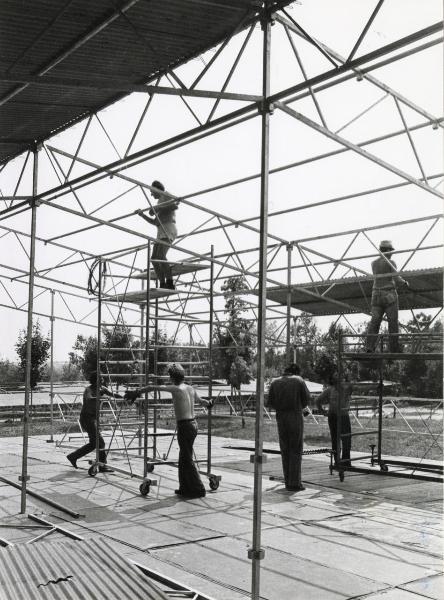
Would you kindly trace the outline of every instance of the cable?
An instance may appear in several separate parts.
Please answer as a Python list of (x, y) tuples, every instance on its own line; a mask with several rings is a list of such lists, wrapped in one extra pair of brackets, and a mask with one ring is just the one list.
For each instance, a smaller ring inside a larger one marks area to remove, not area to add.
[(99, 283), (95, 276), (95, 272), (100, 262), (102, 262), (102, 290), (105, 286), (106, 277), (107, 271), (107, 262), (100, 259), (96, 259), (92, 264), (89, 270), (88, 280), (87, 285), (87, 291), (89, 295), (99, 296), (98, 291)]

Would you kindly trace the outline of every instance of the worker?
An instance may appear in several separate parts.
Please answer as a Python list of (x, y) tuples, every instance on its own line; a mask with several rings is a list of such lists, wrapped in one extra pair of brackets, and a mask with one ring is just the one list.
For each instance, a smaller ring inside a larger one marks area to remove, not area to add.
[(125, 398), (133, 401), (139, 397), (142, 393), (157, 390), (170, 393), (172, 397), (177, 426), (176, 430), (179, 449), (178, 474), (179, 480), (179, 489), (175, 490), (176, 494), (187, 499), (203, 497), (207, 494), (193, 459), (193, 446), (198, 430), (193, 406), (196, 401), (204, 404), (208, 407), (212, 406), (212, 401), (201, 398), (194, 387), (184, 383), (185, 372), (181, 364), (173, 363), (168, 366), (168, 373), (172, 383), (165, 385), (149, 385), (126, 393)]
[(367, 328), (366, 349), (367, 352), (374, 352), (377, 342), (377, 336), (384, 313), (388, 319), (389, 339), (389, 351), (395, 353), (403, 351), (399, 344), (398, 303), (397, 285), (409, 286), (408, 282), (397, 274), (397, 267), (395, 261), (391, 258), (394, 250), (392, 242), (388, 240), (383, 240), (380, 244), (379, 249), (381, 256), (372, 262), (372, 270), (374, 277), (371, 302), (371, 319)]
[[(351, 426), (349, 413), (350, 405), (350, 400), (353, 388), (352, 384), (346, 381), (339, 384), (337, 373), (333, 373), (329, 379), (329, 384), (325, 390), (320, 394), (316, 401), (317, 407), (320, 413), (328, 416), (328, 422), (331, 438), (332, 449), (335, 465), (340, 458), (342, 466), (350, 466), (351, 435)], [(341, 409), (339, 414), (339, 396), (342, 392), (341, 403)], [(323, 404), (328, 404), (328, 411), (324, 410)]]
[[(77, 460), (96, 449), (97, 433), (97, 386), (100, 386), (100, 394), (99, 403), (101, 397), (106, 396), (117, 398), (123, 398), (119, 394), (114, 393), (103, 385), (103, 378), (100, 373), (98, 377), (96, 370), (90, 374), (89, 381), (90, 385), (85, 388), (83, 395), (83, 402), (79, 420), (82, 428), (87, 434), (89, 439), (88, 443), (67, 455), (67, 458), (74, 468), (78, 468), (77, 464)], [(107, 454), (104, 449), (105, 443), (99, 431), (99, 472), (113, 472), (114, 470), (106, 464), (107, 460)]]
[(307, 411), (310, 395), (306, 385), (300, 374), (299, 366), (293, 363), (287, 366), (282, 376), (271, 383), (268, 395), (268, 405), (276, 410), (276, 417), (284, 478), (286, 490), (296, 492), (304, 490), (301, 478), (301, 469), (303, 446), (303, 416)]
[(150, 208), (149, 212), (154, 218), (147, 217), (142, 209), (135, 212), (151, 224), (157, 226), (157, 242), (154, 244), (151, 257), (160, 288), (175, 289), (172, 276), (171, 266), (166, 260), (167, 254), (170, 248), (177, 236), (177, 232), (175, 211), (178, 209), (179, 201), (171, 198), (169, 194), (165, 193), (165, 187), (160, 181), (154, 180), (151, 185), (151, 196), (157, 200), (157, 204)]

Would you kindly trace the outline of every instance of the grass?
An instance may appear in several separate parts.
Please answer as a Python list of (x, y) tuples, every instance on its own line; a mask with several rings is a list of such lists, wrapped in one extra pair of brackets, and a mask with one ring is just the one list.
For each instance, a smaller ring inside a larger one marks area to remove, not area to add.
[[(399, 418), (386, 418), (383, 423), (382, 448), (383, 455), (400, 456), (430, 459), (443, 461), (442, 443), (442, 420), (431, 420), (409, 419), (408, 423), (417, 433), (411, 433), (403, 419)], [(255, 422), (253, 417), (246, 416), (242, 427), (242, 417), (222, 417), (218, 416), (213, 419), (212, 426), (213, 435), (244, 440), (254, 441), (255, 429)], [(330, 447), (330, 436), (326, 419), (321, 417), (317, 425), (310, 417), (305, 420), (304, 438), (306, 446), (315, 447)], [(364, 452), (368, 452), (370, 443), (377, 443), (377, 434), (353, 437), (352, 450)], [(278, 442), (276, 421), (264, 418), (263, 434), (264, 444), (268, 442)], [(0, 437), (12, 437), (21, 436), (24, 428), (20, 423), (0, 425)], [(30, 435), (50, 435), (50, 423), (46, 421), (30, 421)], [(371, 430), (377, 429), (377, 419), (365, 418), (360, 417), (360, 422), (365, 428)], [(170, 429), (174, 427), (174, 421), (170, 418), (159, 420), (158, 424), (159, 428)], [(54, 424), (54, 435), (66, 432), (67, 426), (57, 421)], [(199, 417), (199, 425), (201, 430), (206, 430), (206, 417)], [(352, 428), (353, 432), (362, 431), (352, 417)]]

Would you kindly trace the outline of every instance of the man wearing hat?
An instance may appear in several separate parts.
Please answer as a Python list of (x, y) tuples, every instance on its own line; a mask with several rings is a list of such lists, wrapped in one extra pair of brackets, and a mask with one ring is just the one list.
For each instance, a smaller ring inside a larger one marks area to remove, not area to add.
[(404, 285), (408, 287), (409, 283), (397, 274), (397, 267), (395, 261), (391, 259), (394, 249), (391, 240), (382, 240), (380, 244), (379, 249), (381, 256), (372, 262), (372, 270), (374, 277), (371, 304), (371, 318), (367, 332), (366, 348), (367, 352), (374, 352), (377, 341), (377, 336), (383, 316), (386, 314), (389, 332), (389, 350), (394, 353), (402, 351), (399, 345), (398, 302), (397, 285)]
[(141, 209), (135, 212), (151, 224), (157, 226), (157, 240), (160, 240), (154, 244), (151, 258), (153, 261), (153, 267), (161, 288), (175, 289), (172, 277), (171, 265), (166, 260), (167, 252), (177, 236), (177, 232), (175, 212), (178, 208), (178, 201), (165, 192), (165, 187), (160, 181), (154, 180), (151, 185), (151, 196), (158, 201), (154, 207), (150, 208), (149, 212), (154, 218), (147, 217)]

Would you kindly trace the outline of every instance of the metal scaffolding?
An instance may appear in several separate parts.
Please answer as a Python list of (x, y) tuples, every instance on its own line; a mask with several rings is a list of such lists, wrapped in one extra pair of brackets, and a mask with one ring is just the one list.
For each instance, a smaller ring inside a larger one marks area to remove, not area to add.
[[(0, 306), (27, 314), (27, 359), (21, 480), (21, 511), (25, 513), (27, 491), (32, 318), (43, 315), (51, 320), (51, 367), (53, 371), (54, 327), (58, 322), (90, 328), (100, 334), (105, 318), (116, 323), (116, 303), (101, 297), (89, 297), (84, 287), (92, 262), (106, 260), (115, 273), (105, 295), (120, 294), (129, 269), (149, 273), (151, 263), (133, 257), (156, 241), (136, 224), (132, 204), (143, 202), (145, 212), (152, 208), (149, 193), (152, 188), (141, 170), (165, 155), (174, 162), (175, 153), (251, 123), (257, 124), (259, 171), (180, 195), (169, 194), (187, 213), (193, 228), (179, 236), (173, 246), (175, 263), (184, 265), (203, 260), (210, 262), (211, 276), (197, 280), (185, 274), (178, 294), (156, 300), (154, 312), (147, 276), (145, 316), (138, 307), (126, 306), (122, 309), (132, 327), (144, 330), (146, 368), (150, 328), (157, 328), (160, 320), (174, 327), (178, 336), (192, 323), (201, 341), (206, 337), (211, 365), (213, 324), (223, 321), (221, 282), (228, 277), (243, 275), (250, 289), (241, 293), (249, 309), (248, 319), (257, 324), (257, 373), (252, 544), (248, 554), (252, 561), (252, 599), (260, 598), (260, 565), (265, 553), (261, 545), (261, 512), (265, 367), (266, 347), (282, 348), (290, 360), (295, 346), (291, 334), (293, 319), (311, 303), (317, 316), (369, 313), (369, 299), (364, 285), (372, 279), (366, 264), (380, 254), (373, 237), (387, 230), (408, 232), (409, 243), (397, 249), (402, 264), (398, 271), (408, 278), (407, 266), (421, 255), (439, 267), (441, 242), (438, 231), (442, 216), (431, 202), (444, 197), (440, 189), (444, 172), (430, 172), (415, 136), (443, 129), (444, 119), (424, 109), (374, 75), (379, 70), (423, 53), (442, 43), (442, 22), (435, 23), (359, 55), (374, 20), (381, 17), (383, 1), (378, 2), (346, 58), (308, 33), (288, 10), (292, 0), (232, 0), (228, 3), (191, 1), (185, 10), (204, 11), (204, 4), (224, 12), (227, 27), (205, 42), (162, 63), (162, 56), (138, 27), (133, 11), (142, 10), (141, 3), (131, 0), (104, 17), (34, 73), (16, 76), (13, 70), (0, 78), (7, 90), (0, 100), (0, 109), (34, 90), (48, 101), (45, 115), (51, 114), (51, 95), (72, 98), (78, 112), (65, 112), (60, 124), (48, 120), (46, 131), (33, 131), (31, 138), (0, 139), (0, 189), (0, 240), (16, 243), (17, 259), (0, 264)], [(381, 219), (377, 225), (360, 225), (303, 237), (299, 229), (294, 237), (275, 232), (269, 224), (281, 218), (294, 217), (357, 200), (414, 188), (425, 207), (419, 216)], [(380, 182), (326, 197), (311, 196), (285, 207), (269, 206), (269, 186), (272, 176), (300, 173), (314, 165), (346, 157), (358, 157), (356, 165), (369, 164), (383, 175)], [(130, 81), (119, 73), (112, 78), (109, 73), (87, 79), (81, 73), (68, 74), (62, 70), (65, 62), (118, 23), (128, 28), (141, 47), (142, 59), (149, 53), (151, 70)], [(270, 132), (273, 120), (307, 130), (328, 142), (323, 152), (272, 166)], [(364, 102), (339, 128), (334, 127), (321, 95), (344, 85), (360, 86), (363, 82), (384, 95)], [(149, 125), (155, 99), (175, 100), (184, 112), (184, 126), (172, 134), (147, 145), (141, 133)], [(134, 93), (147, 98), (138, 116), (129, 107), (125, 147), (114, 140), (111, 121), (106, 127), (104, 109)], [(272, 91), (273, 37), (285, 40), (300, 77), (279, 91)], [(261, 91), (255, 94), (229, 91), (247, 52), (261, 45)], [(393, 116), (393, 129), (372, 137), (345, 136), (344, 130), (385, 103)], [(423, 286), (405, 298), (405, 309), (429, 308), (440, 312), (439, 296), (443, 292), (416, 265), (410, 276)], [(252, 213), (243, 215), (243, 207), (235, 207), (235, 214), (211, 208), (211, 199), (224, 191), (255, 185)], [(378, 154), (378, 145), (406, 138), (414, 165), (408, 170)], [(205, 89), (206, 77), (230, 48), (227, 72), (217, 89)], [(213, 48), (217, 48), (187, 84), (180, 67)], [(327, 67), (313, 76), (305, 63), (307, 48)], [(61, 225), (49, 234), (37, 234), (37, 225), (53, 218)], [(352, 282), (359, 291), (359, 304), (349, 295), (338, 293)], [(267, 320), (280, 324), (273, 336), (267, 332)], [(27, 303), (16, 302), (24, 285), (28, 289)], [(205, 102), (206, 118), (197, 110), (192, 101)], [(73, 124), (75, 133), (71, 145), (64, 142)], [(206, 252), (202, 240), (210, 240), (216, 251)], [(304, 111), (305, 101), (311, 100), (313, 111)], [(99, 138), (103, 153), (93, 154)], [(53, 26), (69, 7), (54, 16)], [(254, 246), (248, 246), (249, 236), (257, 236)], [(50, 395), (52, 415), (54, 395), (52, 383)], [(25, 54), (39, 42), (35, 37)], [(179, 11), (179, 4), (172, 1), (172, 10)], [(207, 459), (211, 465), (211, 443)]]

